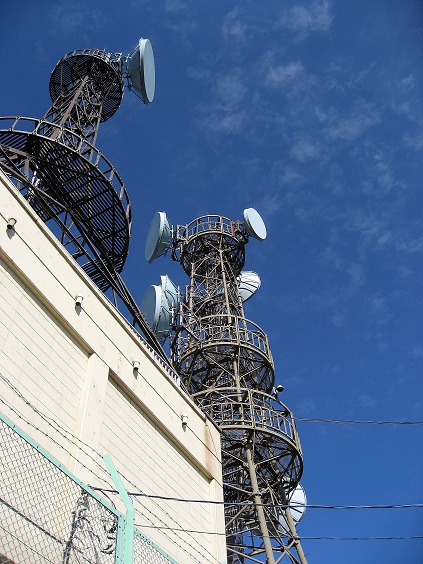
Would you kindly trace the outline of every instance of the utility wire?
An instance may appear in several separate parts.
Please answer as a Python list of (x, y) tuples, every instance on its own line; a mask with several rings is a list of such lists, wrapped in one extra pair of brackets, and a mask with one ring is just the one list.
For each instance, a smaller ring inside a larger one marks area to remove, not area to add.
[[(289, 537), (295, 540), (301, 541), (306, 540), (332, 540), (353, 541), (376, 540), (414, 540), (423, 539), (423, 535), (417, 535), (413, 536), (378, 536), (356, 537), (342, 537), (320, 536), (301, 536)], [(161, 529), (163, 528), (170, 529), (177, 532), (188, 532), (196, 534), (204, 534), (218, 536), (226, 536), (226, 533), (214, 532), (202, 530), (193, 530), (187, 531), (181, 528), (159, 527), (137, 524), (136, 525), (137, 527), (148, 528), (156, 528)], [(262, 536), (262, 538), (266, 538), (273, 539), (273, 537), (269, 536), (268, 537)], [(239, 533), (243, 535), (243, 532)], [(245, 531), (246, 533), (250, 531)]]
[[(264, 507), (277, 508), (281, 509), (291, 508), (331, 509), (398, 509), (423, 508), (423, 503), (411, 504), (391, 504), (369, 505), (329, 505), (292, 503), (288, 505), (278, 504), (254, 504)], [(132, 492), (128, 492), (128, 495), (135, 497), (144, 497), (163, 500), (190, 503), (197, 503), (219, 505), (235, 507), (249, 506), (252, 504), (248, 502), (230, 502), (211, 500), (189, 499), (164, 496), (142, 493)], [(119, 493), (115, 490), (108, 490), (97, 487), (91, 489), (105, 493)]]
[(309, 418), (294, 417), (295, 421), (308, 422), (326, 423), (347, 424), (355, 424), (378, 425), (423, 425), (423, 421), (388, 421), (366, 420), (347, 420), (331, 419)]

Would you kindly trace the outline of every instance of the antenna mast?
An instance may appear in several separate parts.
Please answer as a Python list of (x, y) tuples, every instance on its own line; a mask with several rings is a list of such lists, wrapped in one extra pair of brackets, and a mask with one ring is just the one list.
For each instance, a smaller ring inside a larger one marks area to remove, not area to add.
[(114, 298), (119, 297), (128, 309), (149, 343), (163, 359), (167, 358), (160, 344), (120, 276), (128, 254), (132, 220), (130, 200), (124, 184), (116, 170), (95, 146), (99, 125), (112, 117), (119, 107), (123, 97), (125, 81), (146, 104), (153, 100), (155, 88), (154, 56), (149, 40), (141, 39), (131, 54), (126, 57), (119, 53), (110, 53), (97, 49), (76, 50), (68, 54), (58, 62), (51, 75), (49, 88), (52, 104), (43, 118), (9, 117), (0, 118), (0, 165), (44, 222), (48, 224), (62, 243), (101, 290), (105, 291), (111, 288)]
[(303, 471), (302, 452), (292, 412), (272, 395), (274, 383), (274, 366), (267, 336), (262, 329), (245, 317), (242, 299), (239, 289), (239, 277), (245, 261), (245, 245), (251, 236), (258, 239), (266, 238), (266, 229), (260, 216), (253, 208), (244, 211), (244, 222), (231, 220), (219, 215), (201, 216), (185, 226), (177, 225), (172, 247), (172, 258), (179, 262), (190, 279), (184, 298), (180, 302), (176, 323), (171, 334), (171, 347), (173, 363), (183, 382), (198, 404), (216, 423), (222, 431), (222, 453), (228, 564), (243, 564), (249, 562), (264, 562), (274, 564), (285, 558), (291, 562), (305, 564), (306, 560), (289, 506), (289, 498), (298, 485)]

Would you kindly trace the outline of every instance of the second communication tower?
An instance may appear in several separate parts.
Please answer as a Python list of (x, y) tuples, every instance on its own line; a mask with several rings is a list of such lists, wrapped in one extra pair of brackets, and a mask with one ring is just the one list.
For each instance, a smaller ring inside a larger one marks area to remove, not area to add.
[[(189, 278), (185, 293), (177, 300), (173, 291), (167, 306), (148, 308), (155, 313), (156, 328), (162, 314), (169, 311), (169, 303), (177, 309), (170, 335), (170, 345), (173, 364), (183, 383), (202, 410), (210, 416), (222, 431), (222, 456), (228, 564), (243, 564), (247, 562), (265, 562), (275, 564), (285, 558), (294, 563), (304, 564), (306, 560), (296, 529), (296, 523), (304, 510), (289, 507), (293, 494), (303, 491), (299, 483), (303, 468), (302, 452), (293, 416), (289, 409), (276, 398), (274, 365), (267, 336), (261, 328), (245, 317), (243, 304), (259, 286), (260, 280), (255, 273), (242, 271), (245, 260), (245, 246), (250, 237), (261, 240), (266, 239), (266, 226), (256, 210), (250, 208), (244, 211), (244, 221), (235, 221), (219, 215), (201, 216), (187, 225), (178, 225), (173, 233), (164, 212), (158, 212), (152, 222), (146, 246), (146, 258), (150, 262), (171, 248), (172, 258), (180, 263)], [(162, 288), (160, 297), (170, 293)]]

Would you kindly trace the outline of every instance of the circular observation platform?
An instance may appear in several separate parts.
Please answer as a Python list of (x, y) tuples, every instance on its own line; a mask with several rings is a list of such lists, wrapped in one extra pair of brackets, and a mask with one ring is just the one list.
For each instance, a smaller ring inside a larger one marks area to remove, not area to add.
[(213, 266), (222, 252), (224, 260), (232, 266), (236, 276), (240, 273), (245, 261), (245, 244), (249, 239), (242, 222), (231, 220), (223, 216), (215, 215), (207, 215), (196, 219), (185, 226), (177, 225), (174, 247), (172, 254), (173, 259), (179, 261), (187, 275), (191, 276), (193, 268), (195, 275), (202, 276), (206, 275)]
[(122, 269), (128, 253), (131, 224), (131, 208), (129, 198), (125, 187), (117, 172), (108, 160), (92, 145), (74, 132), (45, 121), (21, 117), (0, 117), (0, 165), (13, 177), (19, 181), (19, 189), (44, 221), (57, 218), (62, 214), (72, 217), (78, 230), (75, 236), (80, 245), (80, 249), (90, 245), (94, 247), (100, 257), (90, 259), (82, 266), (101, 289), (107, 289), (110, 285), (101, 272), (100, 259), (111, 264), (119, 273)]
[(303, 469), (302, 451), (292, 412), (284, 405), (266, 393), (257, 390), (227, 387), (205, 391), (195, 394), (194, 399), (201, 409), (210, 416), (222, 431), (223, 473), (225, 486), (241, 487), (239, 481), (246, 481), (246, 490), (249, 491), (249, 479), (244, 469), (245, 451), (247, 445), (251, 446), (259, 487), (267, 491), (270, 486), (275, 496), (282, 486), (288, 492), (292, 491), (297, 485), (301, 477)]
[(220, 314), (211, 316), (203, 317), (197, 322), (186, 321), (180, 328), (176, 335), (172, 345), (175, 366), (189, 392), (193, 394), (212, 388), (235, 386), (234, 362), (237, 366), (237, 376), (242, 387), (249, 388), (258, 388), (265, 391), (271, 391), (274, 383), (274, 366), (267, 335), (262, 330), (259, 326), (244, 318), (231, 315)]
[(66, 55), (58, 62), (51, 75), (49, 85), (50, 96), (53, 103), (60, 97), (65, 95), (84, 80), (89, 81), (92, 85), (96, 93), (96, 98), (100, 99), (102, 103), (100, 121), (105, 122), (117, 111), (123, 98), (124, 86), (122, 67), (122, 54), (113, 54), (97, 49), (84, 49), (74, 51)]

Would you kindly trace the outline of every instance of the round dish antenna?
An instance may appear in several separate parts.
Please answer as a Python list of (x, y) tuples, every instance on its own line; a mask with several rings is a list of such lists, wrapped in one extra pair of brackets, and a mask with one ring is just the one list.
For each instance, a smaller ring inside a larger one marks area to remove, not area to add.
[(261, 286), (261, 280), (258, 274), (252, 271), (242, 271), (238, 277), (238, 287), (242, 302), (245, 302), (250, 299)]
[(296, 525), (300, 521), (305, 511), (307, 502), (305, 491), (302, 485), (298, 484), (291, 495), (289, 500), (290, 508), (293, 519)]
[(133, 51), (127, 58), (127, 69), (129, 81), (129, 88), (134, 89), (145, 104), (153, 102), (155, 91), (155, 67), (154, 56), (152, 46), (149, 40), (141, 38)]
[[(292, 518), (296, 526), (301, 519), (305, 511), (307, 502), (306, 495), (304, 489), (301, 484), (298, 484), (289, 497), (289, 506)], [(281, 530), (289, 533), (290, 530), (288, 525), (286, 522), (284, 513), (279, 514), (279, 521)]]
[(173, 314), (178, 302), (178, 290), (167, 275), (161, 277), (161, 285), (153, 285), (148, 288), (141, 305), (141, 310), (149, 324), (158, 337), (165, 337), (169, 329)]
[(147, 236), (145, 251), (145, 258), (150, 264), (157, 258), (165, 253), (169, 246), (172, 237), (170, 225), (165, 212), (157, 212), (153, 217)]
[(244, 210), (244, 223), (247, 233), (258, 240), (264, 240), (267, 235), (266, 227), (263, 220), (258, 212), (253, 208), (248, 208)]

